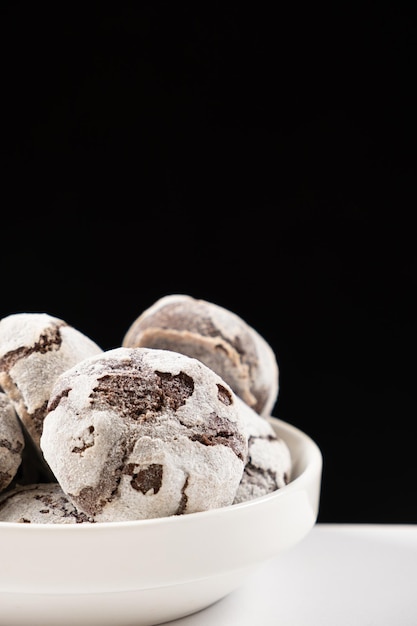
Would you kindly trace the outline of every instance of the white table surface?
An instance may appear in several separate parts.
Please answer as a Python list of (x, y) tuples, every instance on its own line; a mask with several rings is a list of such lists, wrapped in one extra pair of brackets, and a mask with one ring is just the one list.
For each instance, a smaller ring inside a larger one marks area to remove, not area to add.
[(278, 557), (264, 564), (239, 588), (215, 604), (200, 612), (168, 623), (175, 626), (417, 626), (417, 525), (388, 525), (316, 524), (309, 534), (297, 545)]

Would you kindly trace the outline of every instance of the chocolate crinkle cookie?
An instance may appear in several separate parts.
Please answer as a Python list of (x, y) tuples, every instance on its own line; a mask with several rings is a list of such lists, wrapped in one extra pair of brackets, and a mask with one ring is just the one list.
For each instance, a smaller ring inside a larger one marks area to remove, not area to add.
[(180, 294), (171, 294), (161, 298), (138, 316), (126, 333), (122, 342), (123, 347), (146, 347), (173, 350), (198, 359), (222, 377), (238, 396), (262, 416), (269, 416), (277, 400), (279, 385), (279, 372), (275, 353), (265, 339), (239, 316), (231, 311), (211, 302)]
[(77, 509), (95, 521), (135, 520), (192, 513), (229, 505), (233, 503), (247, 460), (248, 440), (245, 421), (238, 408), (236, 395), (223, 379), (199, 360), (165, 349), (119, 347), (84, 360), (60, 375), (55, 382), (51, 393), (40, 442), (44, 456), (66, 495)]
[(14, 409), (13, 405), (6, 394), (0, 390), (0, 493), (9, 486), (16, 475), (21, 464), (25, 441), (19, 419)]
[(276, 434), (269, 421), (260, 416), (238, 398), (241, 415), (245, 419), (248, 437), (248, 458), (243, 475), (234, 499), (234, 504), (247, 501), (267, 494), (285, 486), (291, 480), (292, 461), (290, 451), (285, 441)]
[(65, 494), (58, 483), (40, 483), (16, 487), (0, 496), (0, 522), (7, 522), (20, 523), (65, 524), (84, 523), (92, 521), (83, 513), (77, 510)]
[(40, 436), (42, 432), (43, 422), (52, 385), (59, 374), (86, 358), (102, 352), (101, 348), (88, 337), (62, 320), (45, 313), (16, 313), (0, 319), (0, 385), (11, 400), (18, 415), (35, 444), (39, 446)]

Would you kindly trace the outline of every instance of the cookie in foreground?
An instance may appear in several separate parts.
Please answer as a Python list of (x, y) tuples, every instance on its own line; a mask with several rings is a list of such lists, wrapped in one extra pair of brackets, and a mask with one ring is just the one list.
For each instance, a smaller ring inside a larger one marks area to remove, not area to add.
[(169, 350), (119, 347), (83, 361), (59, 376), (52, 390), (40, 443), (45, 458), (61, 486), (76, 508), (97, 521), (118, 521), (170, 516), (222, 507), (232, 504), (246, 464), (248, 446), (245, 421), (240, 413), (234, 393), (224, 380), (198, 360)]

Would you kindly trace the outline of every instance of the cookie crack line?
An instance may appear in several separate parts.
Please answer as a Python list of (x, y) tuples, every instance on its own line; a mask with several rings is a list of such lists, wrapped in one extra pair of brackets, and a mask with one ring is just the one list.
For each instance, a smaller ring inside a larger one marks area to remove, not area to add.
[(15, 454), (19, 454), (22, 452), (23, 448), (24, 447), (22, 443), (18, 442), (17, 442), (15, 446), (13, 447), (10, 441), (3, 439), (4, 440), (0, 440), (0, 448), (3, 448), (9, 451), (10, 453)]
[(9, 371), (20, 359), (25, 358), (33, 353), (44, 354), (53, 350), (59, 350), (62, 343), (61, 328), (68, 325), (64, 323), (60, 323), (40, 335), (38, 341), (34, 343), (32, 347), (22, 346), (10, 351), (0, 358), (0, 371)]

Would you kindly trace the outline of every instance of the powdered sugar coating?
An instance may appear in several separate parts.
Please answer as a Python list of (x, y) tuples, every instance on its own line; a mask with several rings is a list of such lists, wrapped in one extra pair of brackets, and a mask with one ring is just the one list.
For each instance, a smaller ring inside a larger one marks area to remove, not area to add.
[(217, 373), (230, 385), (234, 392), (258, 413), (263, 416), (268, 416), (276, 403), (279, 389), (279, 372), (276, 357), (271, 347), (259, 333), (236, 314), (214, 303), (180, 294), (171, 294), (161, 298), (140, 314), (132, 324), (123, 338), (122, 345), (126, 347), (135, 347), (142, 346), (154, 348), (174, 350), (200, 360)]
[(16, 411), (36, 445), (38, 445), (43, 426), (43, 420), (52, 386), (58, 375), (85, 358), (101, 353), (102, 349), (88, 337), (62, 320), (45, 313), (15, 313), (0, 320), (0, 385), (12, 401)]
[(0, 522), (28, 523), (69, 524), (91, 522), (86, 515), (77, 511), (63, 491), (58, 483), (39, 483), (23, 486), (18, 486), (4, 494), (0, 498)]
[(167, 350), (119, 347), (85, 360), (59, 376), (52, 391), (40, 443), (44, 456), (64, 491), (76, 507), (96, 521), (132, 520), (190, 513), (232, 504), (247, 458), (247, 437), (245, 423), (237, 409), (235, 393), (219, 376), (199, 361), (182, 354)]
[(267, 494), (285, 486), (291, 479), (292, 460), (289, 448), (285, 441), (276, 434), (270, 423), (259, 415), (238, 398), (238, 403), (241, 415), (245, 420), (248, 437), (248, 459), (234, 500), (234, 504), (250, 500)]
[(6, 394), (0, 391), (0, 493), (9, 486), (16, 474), (22, 462), (22, 454), (24, 449), (25, 443), (24, 437), (20, 423), (13, 406)]

